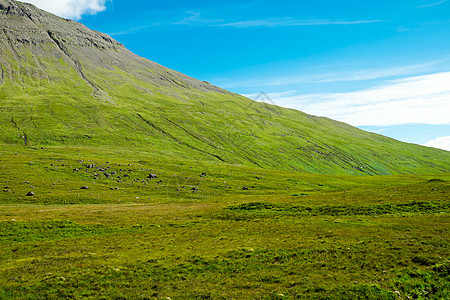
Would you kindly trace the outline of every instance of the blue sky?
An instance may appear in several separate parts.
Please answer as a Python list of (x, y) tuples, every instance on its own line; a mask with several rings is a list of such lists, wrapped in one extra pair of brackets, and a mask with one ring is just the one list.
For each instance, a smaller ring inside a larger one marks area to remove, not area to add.
[(450, 0), (356, 0), (276, 1), (268, 0), (228, 1), (112, 0), (28, 0), (38, 6), (59, 15), (77, 20), (90, 28), (107, 33), (137, 54), (170, 68), (254, 99), (260, 92), (265, 92), (277, 105), (294, 108), (316, 115), (325, 116), (404, 141), (438, 147), (450, 150)]

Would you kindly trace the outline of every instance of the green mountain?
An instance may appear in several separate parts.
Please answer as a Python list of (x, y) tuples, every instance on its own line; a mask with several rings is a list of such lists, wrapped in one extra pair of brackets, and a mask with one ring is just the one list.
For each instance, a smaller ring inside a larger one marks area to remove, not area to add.
[(80, 147), (97, 151), (116, 149), (161, 158), (210, 162), (321, 174), (406, 174), (450, 172), (450, 152), (401, 142), (379, 135), (363, 131), (343, 123), (264, 103), (259, 103), (169, 69), (134, 54), (105, 34), (91, 30), (79, 23), (54, 16), (31, 5), (11, 0), (0, 0), (0, 142), (5, 149), (19, 145), (30, 147), (45, 147), (64, 151), (65, 147)]

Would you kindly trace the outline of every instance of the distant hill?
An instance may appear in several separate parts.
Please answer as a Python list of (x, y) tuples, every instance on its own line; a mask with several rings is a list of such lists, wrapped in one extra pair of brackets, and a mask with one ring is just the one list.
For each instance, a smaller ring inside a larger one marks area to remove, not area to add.
[(0, 0), (0, 142), (3, 148), (13, 145), (57, 147), (74, 146), (127, 149), (152, 153), (156, 156), (174, 159), (189, 159), (222, 163), (259, 166), (263, 168), (327, 174), (409, 174), (450, 172), (450, 152), (401, 142), (376, 134), (363, 131), (343, 123), (306, 114), (302, 112), (257, 102), (169, 69), (134, 54), (105, 34), (91, 30), (79, 23), (61, 18), (41, 10), (32, 5), (10, 0)]

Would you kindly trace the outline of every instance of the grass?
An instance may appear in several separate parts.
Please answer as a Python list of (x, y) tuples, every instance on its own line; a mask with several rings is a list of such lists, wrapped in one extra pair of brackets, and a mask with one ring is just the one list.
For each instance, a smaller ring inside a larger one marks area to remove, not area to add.
[[(37, 148), (66, 146), (76, 148), (83, 146), (90, 149), (96, 147), (101, 151), (107, 151), (129, 149), (132, 154), (144, 151), (160, 158), (205, 161), (298, 172), (343, 175), (376, 175), (445, 173), (449, 171), (449, 153), (445, 151), (400, 142), (372, 133), (365, 132), (343, 123), (324, 118), (315, 117), (301, 112), (252, 101), (236, 94), (217, 90), (213, 87), (186, 87), (191, 80), (198, 85), (205, 84), (172, 71), (154, 65), (139, 57), (118, 57), (115, 51), (93, 52), (87, 56), (76, 47), (71, 50), (85, 66), (84, 72), (101, 91), (94, 93), (91, 86), (81, 79), (68, 61), (61, 62), (61, 57), (42, 56), (42, 52), (56, 51), (53, 44), (40, 44), (36, 46), (27, 45), (20, 60), (20, 66), (10, 57), (6, 56), (0, 59), (0, 66), (6, 73), (21, 74), (20, 78), (5, 76), (4, 83), (0, 88), (0, 141), (6, 145), (24, 145)], [(100, 56), (102, 61), (122, 61), (127, 67), (100, 67), (95, 56)], [(142, 70), (143, 66), (148, 66), (153, 72)], [(36, 75), (36, 69), (42, 71)]]
[[(294, 299), (302, 298), (339, 299), (443, 299), (449, 298), (449, 200), (450, 178), (448, 174), (428, 175), (364, 176), (317, 175), (185, 160), (160, 159), (141, 153), (138, 161), (130, 156), (102, 152), (95, 148), (67, 148), (63, 151), (55, 146), (36, 150), (21, 146), (9, 147), (1, 153), (0, 180), (4, 185), (0, 195), (0, 298), (13, 299), (177, 299)], [(148, 179), (148, 174), (156, 174), (158, 178)], [(34, 191), (35, 196), (25, 196), (30, 191)]]
[[(450, 299), (449, 260), (450, 152), (400, 142), (332, 120), (253, 101), (165, 68), (140, 57), (75, 23), (47, 15), (49, 22), (39, 24), (40, 17), (22, 23), (24, 16), (7, 14), (5, 37), (0, 40), (0, 66), (3, 75), (0, 84), (0, 299), (351, 299)], [(23, 24), (20, 32), (8, 25)], [(35, 37), (37, 27), (44, 33)]]

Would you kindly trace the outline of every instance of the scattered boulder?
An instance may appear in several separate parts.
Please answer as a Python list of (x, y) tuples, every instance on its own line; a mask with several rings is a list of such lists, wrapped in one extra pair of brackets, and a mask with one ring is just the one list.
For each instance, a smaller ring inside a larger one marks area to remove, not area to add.
[(446, 181), (440, 178), (434, 178), (429, 180), (428, 179), (428, 183), (435, 182), (444, 182)]
[(204, 172), (199, 176), (202, 177), (206, 177), (208, 175)]
[(192, 189), (191, 187), (191, 191), (195, 192), (199, 189), (197, 187), (193, 187)]
[(83, 186), (79, 189), (81, 189), (85, 190), (89, 188), (88, 186)]
[(31, 192), (28, 192), (26, 196), (34, 196), (35, 195), (33, 191), (29, 191)]
[(157, 178), (157, 175), (155, 174), (150, 174), (149, 173), (148, 178), (151, 179)]
[(243, 187), (242, 190), (250, 190), (246, 187)]

